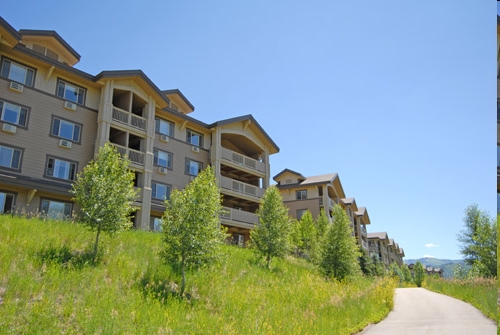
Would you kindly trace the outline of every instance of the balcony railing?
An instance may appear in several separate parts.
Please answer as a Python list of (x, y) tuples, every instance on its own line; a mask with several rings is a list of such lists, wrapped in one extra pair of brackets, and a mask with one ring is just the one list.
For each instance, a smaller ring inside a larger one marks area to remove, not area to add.
[[(327, 202), (329, 207), (333, 208), (335, 204), (333, 200), (331, 198), (327, 197)], [(320, 196), (319, 201), (320, 206), (323, 206), (324, 201), (322, 196), (321, 198)]]
[(112, 113), (112, 119), (114, 120), (142, 130), (145, 131), (146, 129), (146, 125), (147, 123), (145, 118), (139, 116), (121, 109), (113, 106)]
[(266, 172), (266, 167), (265, 163), (259, 161), (254, 159), (225, 148), (222, 148), (222, 159), (229, 161), (238, 165), (257, 171), (262, 172)]
[(222, 219), (249, 224), (254, 225), (258, 223), (258, 217), (256, 214), (240, 210), (227, 207), (223, 207), (223, 213), (221, 216)]
[(265, 190), (261, 188), (229, 178), (225, 177), (221, 177), (221, 188), (233, 191), (242, 194), (260, 199), (264, 194)]
[(144, 165), (145, 156), (142, 152), (112, 143), (117, 149), (120, 154), (123, 155), (127, 155), (131, 162), (140, 165)]

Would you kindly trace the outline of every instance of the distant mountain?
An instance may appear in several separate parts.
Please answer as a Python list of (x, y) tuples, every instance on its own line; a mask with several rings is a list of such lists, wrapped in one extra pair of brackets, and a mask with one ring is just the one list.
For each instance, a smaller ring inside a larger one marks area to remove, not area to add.
[(424, 258), (416, 259), (405, 259), (404, 262), (406, 264), (414, 264), (419, 260), (424, 266), (429, 267), (439, 268), (443, 269), (443, 276), (446, 278), (453, 278), (453, 273), (454, 267), (459, 264), (466, 266), (464, 260), (458, 260), (440, 259), (429, 257)]

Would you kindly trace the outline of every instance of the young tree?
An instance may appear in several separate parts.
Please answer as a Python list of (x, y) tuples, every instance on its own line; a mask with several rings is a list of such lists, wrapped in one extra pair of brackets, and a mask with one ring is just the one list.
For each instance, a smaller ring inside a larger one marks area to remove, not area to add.
[(259, 211), (258, 209), (259, 222), (250, 234), (251, 243), (254, 247), (257, 255), (262, 256), (266, 261), (266, 265), (269, 270), (270, 264), (273, 257), (283, 257), (288, 249), (288, 237), (290, 229), (290, 220), (288, 216), (288, 209), (284, 206), (282, 198), (279, 191), (276, 186), (270, 186), (265, 192), (260, 201)]
[(316, 221), (316, 228), (318, 236), (318, 241), (320, 244), (320, 242), (324, 237), (327, 231), (329, 224), (329, 220), (324, 210), (325, 209), (321, 209), (320, 214), (317, 216)]
[(181, 191), (173, 189), (170, 200), (166, 200), (166, 208), (163, 218), (163, 235), (164, 249), (163, 256), (166, 261), (179, 269), (182, 277), (180, 296), (184, 294), (186, 283), (185, 269), (196, 269), (217, 263), (222, 259), (221, 248), (226, 235), (220, 224), (220, 215), (222, 210), (221, 199), (214, 172), (211, 167), (207, 167), (189, 184)]
[(458, 235), (458, 240), (461, 244), (461, 252), (464, 256), (467, 264), (474, 267), (479, 270), (480, 275), (486, 277), (493, 277), (497, 275), (497, 224), (495, 220), (491, 219), (487, 213), (480, 210), (476, 204), (467, 207), (465, 211), (465, 215), (463, 220), (464, 224), (464, 229)]
[(329, 277), (333, 277), (340, 280), (359, 274), (360, 270), (358, 260), (359, 255), (358, 246), (356, 242), (351, 225), (350, 220), (345, 211), (339, 205), (335, 205), (333, 211), (333, 222), (329, 229), (323, 242), (320, 266), (325, 275)]
[(418, 286), (416, 287), (421, 287), (425, 277), (425, 270), (423, 266), (420, 261), (419, 262), (418, 260), (414, 266), (414, 283)]
[(300, 220), (294, 225), (293, 233), (298, 255), (309, 260), (314, 261), (317, 259), (317, 232), (313, 217), (308, 209), (302, 216)]
[(401, 268), (401, 270), (403, 278), (403, 282), (406, 283), (411, 283), (412, 279), (411, 277), (411, 273), (407, 265), (405, 264), (403, 264)]
[(100, 233), (104, 232), (111, 235), (120, 230), (131, 226), (130, 214), (132, 210), (132, 204), (136, 196), (136, 192), (133, 185), (134, 174), (129, 168), (129, 159), (120, 155), (116, 148), (107, 142), (99, 151), (95, 159), (85, 166), (83, 171), (78, 174), (70, 192), (74, 195), (73, 200), (79, 205), (80, 209), (78, 213), (78, 221), (82, 223), (92, 231), (96, 231), (96, 237), (94, 247), (94, 261), (97, 254)]

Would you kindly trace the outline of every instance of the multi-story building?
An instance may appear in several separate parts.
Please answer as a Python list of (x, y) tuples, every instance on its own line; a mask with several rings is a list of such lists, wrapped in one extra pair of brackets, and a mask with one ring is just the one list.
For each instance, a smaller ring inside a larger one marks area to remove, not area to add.
[(305, 177), (301, 174), (290, 169), (286, 169), (272, 178), (276, 181), (285, 205), (289, 208), (289, 215), (299, 220), (305, 211), (309, 210), (314, 217), (317, 217), (323, 209), (330, 222), (333, 217), (332, 211), (335, 204), (339, 204), (343, 207), (350, 219), (356, 237), (359, 245), (368, 250), (368, 244), (366, 226), (370, 221), (366, 208), (357, 206), (354, 198), (346, 198), (338, 174), (334, 173), (309, 177)]
[(214, 166), (223, 196), (223, 205), (226, 209), (222, 222), (239, 243), (248, 239), (248, 232), (258, 220), (255, 213), (265, 189), (269, 186), (270, 172), (269, 156), (278, 152), (279, 148), (251, 115), (247, 115), (207, 124), (188, 116), (195, 108), (179, 90), (160, 90), (141, 70), (104, 71), (94, 76), (74, 68), (81, 56), (56, 32), (41, 30), (16, 30), (0, 16), (0, 213), (12, 212), (41, 213), (51, 216), (70, 216), (75, 209), (68, 192), (76, 175), (94, 156), (102, 145), (109, 142), (129, 157), (139, 194), (135, 202), (134, 226), (139, 229), (156, 229), (165, 208), (164, 203), (173, 188), (183, 189), (207, 164)]
[(376, 257), (387, 267), (393, 263), (397, 263), (400, 267), (403, 263), (403, 259), (405, 255), (404, 250), (400, 248), (398, 244), (394, 242), (394, 240), (389, 238), (387, 232), (377, 232), (373, 233), (368, 233), (368, 237), (369, 253), (370, 257)]

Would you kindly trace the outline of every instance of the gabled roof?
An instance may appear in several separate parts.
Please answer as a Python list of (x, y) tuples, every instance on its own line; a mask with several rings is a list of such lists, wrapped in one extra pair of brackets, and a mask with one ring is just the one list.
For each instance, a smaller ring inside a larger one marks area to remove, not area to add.
[(191, 103), (182, 93), (179, 89), (172, 89), (168, 90), (164, 90), (161, 92), (168, 96), (169, 95), (178, 95), (183, 101), (191, 110), (192, 111), (194, 111), (195, 108)]
[(36, 30), (23, 29), (19, 30), (19, 32), (23, 37), (26, 36), (47, 37), (52, 38), (65, 49), (74, 57), (76, 61), (75, 63), (79, 61), (81, 57), (80, 54), (75, 51), (57, 32), (53, 30)]
[(331, 174), (327, 174), (321, 175), (308, 177), (301, 183), (304, 185), (320, 184), (325, 183), (333, 183), (334, 180), (338, 177), (338, 173), (329, 173)]
[[(102, 79), (119, 78), (132, 78), (136, 79), (140, 83), (144, 84), (143, 87), (145, 90), (150, 92), (156, 95), (155, 99), (160, 108), (168, 107), (169, 101), (165, 94), (140, 70), (116, 70), (114, 71), (103, 71), (94, 77), (96, 82)], [(163, 101), (163, 104), (160, 103)]]
[(377, 232), (373, 233), (368, 233), (367, 236), (368, 239), (378, 239), (389, 240), (387, 233), (388, 232)]
[(9, 45), (14, 46), (19, 42), (22, 38), (21, 34), (16, 31), (11, 25), (0, 16), (0, 33), (2, 41), (5, 40)]
[(370, 220), (366, 207), (358, 207), (358, 209), (355, 213), (357, 216), (362, 218), (364, 224), (369, 224), (371, 223)]
[(268, 142), (270, 151), (269, 154), (273, 154), (278, 153), (280, 149), (276, 144), (260, 125), (252, 115), (248, 114), (249, 115), (245, 115), (237, 117), (221, 120), (208, 125), (208, 128), (214, 128), (220, 126), (239, 122), (248, 121), (250, 125), (255, 126), (258, 131), (263, 135)]
[(302, 181), (306, 179), (303, 175), (295, 171), (285, 168), (287, 169), (285, 169), (273, 177), (273, 180), (277, 181), (277, 178), (278, 180), (280, 176), (286, 173), (289, 173), (297, 176), (299, 180), (303, 180)]

